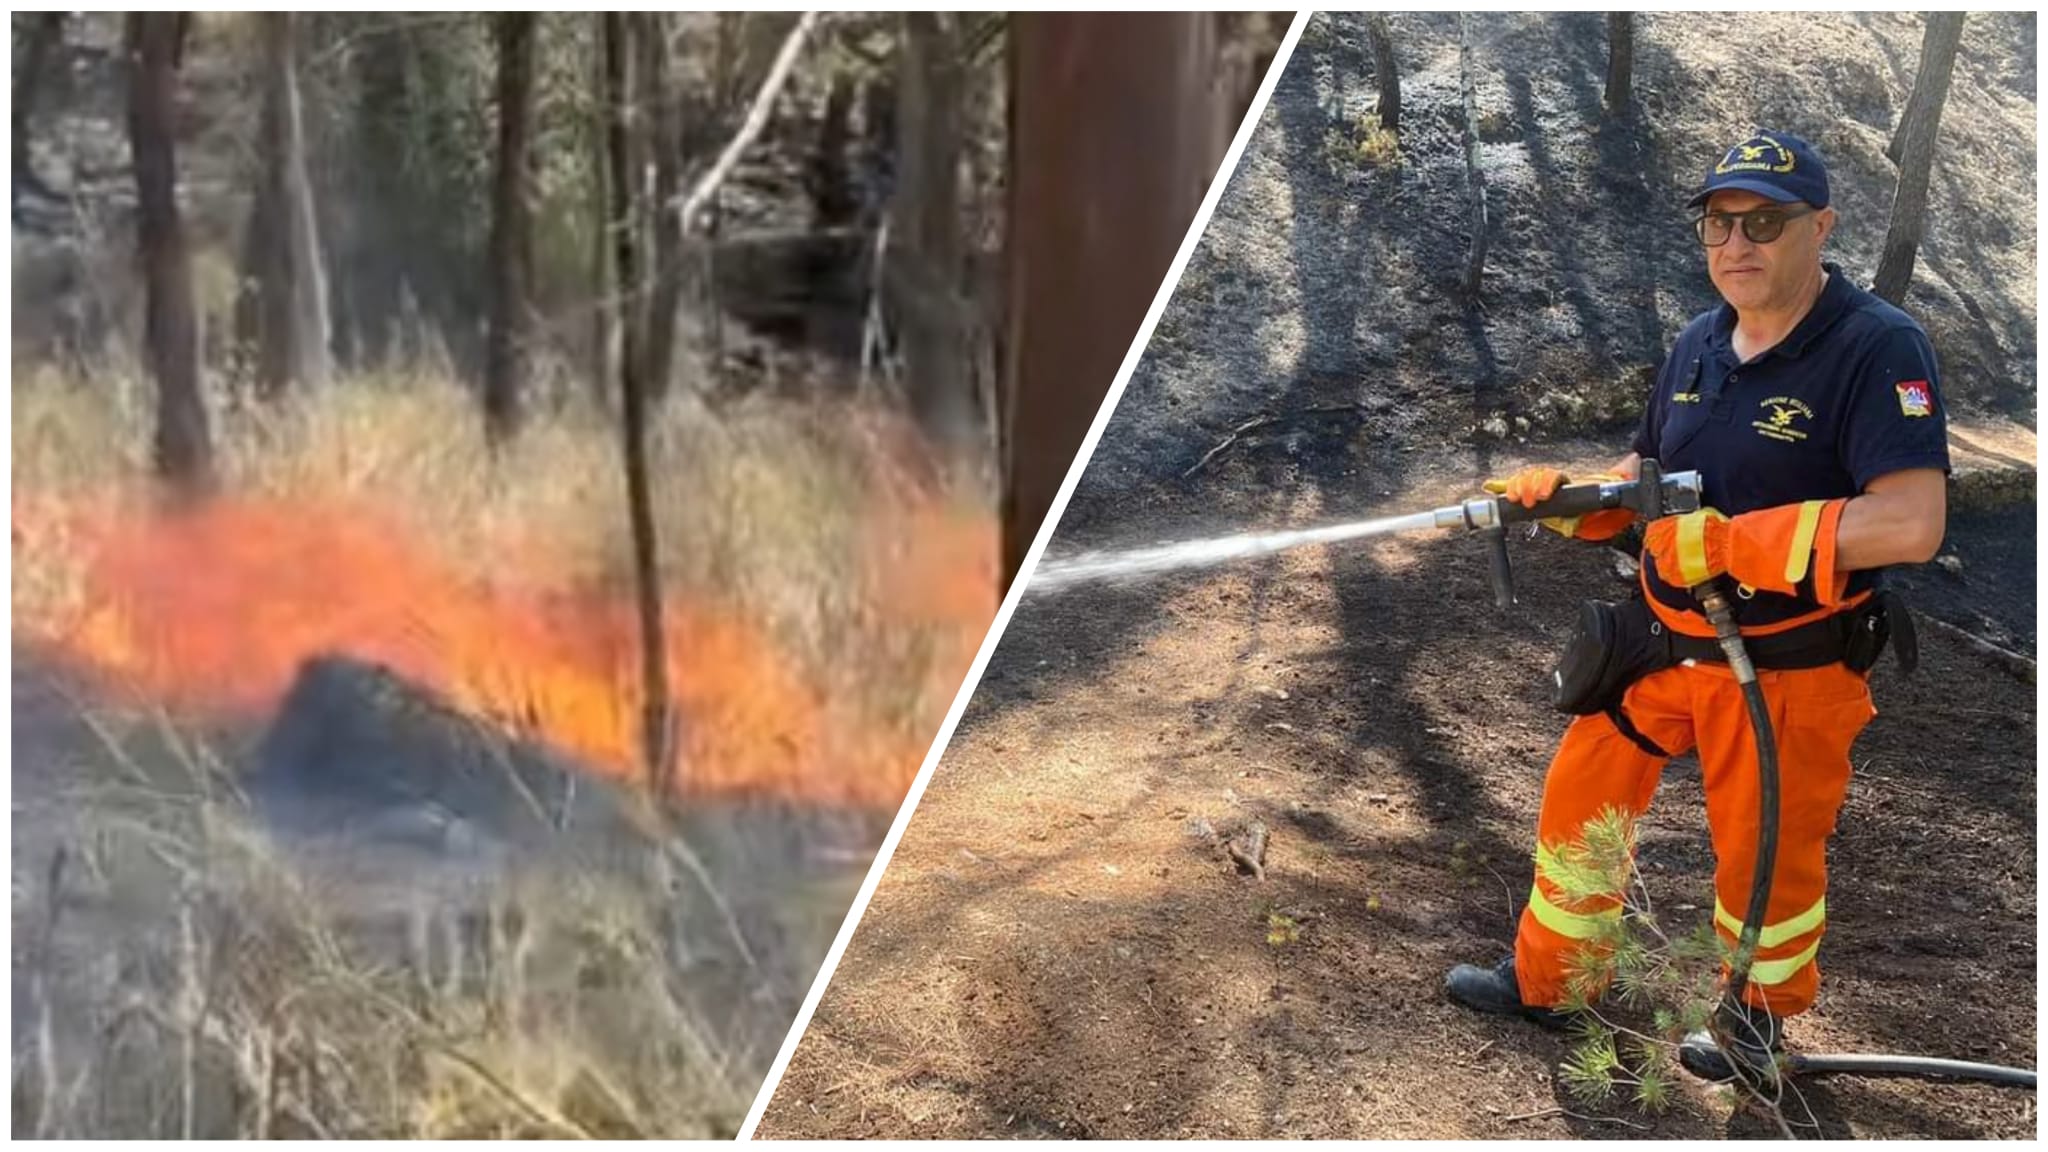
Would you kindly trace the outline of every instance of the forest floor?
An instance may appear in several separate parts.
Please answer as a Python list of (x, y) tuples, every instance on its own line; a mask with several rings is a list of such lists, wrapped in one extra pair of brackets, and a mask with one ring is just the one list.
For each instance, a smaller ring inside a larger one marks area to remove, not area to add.
[[(1544, 540), (1517, 550), (1521, 605), (1511, 618), (1494, 613), (1474, 542), (1393, 540), (1346, 556), (1315, 548), (1252, 567), (1128, 588), (1075, 589), (1020, 606), (759, 1130), (774, 1136), (1416, 1137), (1436, 1138), (1773, 1135), (1774, 1126), (1691, 1080), (1664, 1117), (1574, 1104), (1556, 1084), (1567, 1041), (1527, 1025), (1476, 1016), (1442, 999), (1443, 972), (1506, 953), (1523, 895), (1543, 767), (1566, 720), (1547, 709), (1541, 677), (1581, 594), (1623, 593), (1601, 550)], [(1821, 1005), (1792, 1025), (1791, 1044), (1804, 1050), (1909, 1052), (2028, 1066), (2035, 1064), (2035, 686), (1925, 626), (1920, 672), (1905, 679), (1888, 658), (1873, 678), (1879, 715), (1855, 748), (1856, 773), (1831, 852), (1830, 922)], [(2032, 1095), (1988, 1088), (1839, 1080), (1804, 1084), (1787, 1117), (1832, 1137), (2027, 1138), (2036, 1125)], [(1950, 599), (2000, 619), (2032, 648), (2034, 580), (2030, 503), (1958, 518), (1948, 548), (1965, 563)], [(1642, 869), (1676, 927), (1689, 927), (1711, 908), (1712, 874), (1696, 760), (1675, 761), (1643, 830)], [(1188, 829), (1254, 817), (1273, 829), (1264, 882), (1240, 875)], [(1400, 507), (1448, 502), (1456, 493), (1409, 490)], [(1297, 940), (1269, 942), (1273, 914), (1298, 924)]]

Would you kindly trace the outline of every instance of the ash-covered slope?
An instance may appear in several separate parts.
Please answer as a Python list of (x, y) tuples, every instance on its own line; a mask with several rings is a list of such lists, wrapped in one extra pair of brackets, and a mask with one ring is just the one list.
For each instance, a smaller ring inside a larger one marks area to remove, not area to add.
[[(1607, 39), (1602, 14), (1470, 14), (1477, 121), (1491, 223), (1483, 288), (1475, 304), (1458, 291), (1469, 241), (1456, 13), (1396, 14), (1389, 18), (1403, 86), (1398, 156), (1373, 139), (1377, 86), (1362, 16), (1319, 14), (1310, 24), (1227, 187), (1066, 519), (1081, 529), (1192, 464), (1240, 423), (1265, 414), (1282, 418), (1191, 483), (1231, 488), (1255, 458), (1336, 478), (1352, 467), (1402, 471), (1401, 450), (1471, 449), (1508, 439), (1615, 438), (1635, 417), (1650, 374), (1682, 323), (1716, 302), (1683, 207), (1713, 156), (1758, 124), (1804, 134), (1828, 157), (1841, 222), (1829, 256), (1867, 285), (1883, 242), (1897, 171), (1883, 155), (1917, 68), (1922, 19), (1912, 15), (1638, 13), (1633, 112), (1617, 120), (1601, 110)], [(1924, 241), (1906, 307), (1928, 327), (1943, 361), (1951, 407), (1962, 415), (2033, 422), (2036, 312), (2034, 15), (1971, 14), (1941, 125)]]

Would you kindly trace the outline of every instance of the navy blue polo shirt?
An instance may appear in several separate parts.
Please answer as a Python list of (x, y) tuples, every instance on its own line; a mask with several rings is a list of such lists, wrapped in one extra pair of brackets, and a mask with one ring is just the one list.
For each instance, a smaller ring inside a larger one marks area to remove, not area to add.
[[(1703, 475), (1705, 503), (1730, 516), (1790, 503), (1859, 495), (1874, 478), (1907, 468), (1950, 468), (1935, 354), (1923, 329), (1902, 311), (1850, 282), (1837, 265), (1828, 264), (1828, 281), (1813, 309), (1784, 340), (1749, 363), (1740, 363), (1731, 343), (1736, 315), (1726, 303), (1687, 324), (1661, 368), (1632, 450), (1669, 471), (1696, 470)], [(1749, 628), (1812, 613), (1819, 607), (1808, 585), (1796, 597), (1765, 591), (1737, 604), (1737, 622)], [(1646, 584), (1661, 603), (1684, 610), (1697, 609), (1690, 593), (1659, 578), (1645, 555)], [(1850, 595), (1876, 587), (1880, 572), (1865, 569), (1850, 576)]]

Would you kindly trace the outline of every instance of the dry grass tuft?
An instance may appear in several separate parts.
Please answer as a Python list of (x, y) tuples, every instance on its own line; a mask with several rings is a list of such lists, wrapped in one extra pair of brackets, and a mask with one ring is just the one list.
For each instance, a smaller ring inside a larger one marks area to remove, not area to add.
[(289, 858), (257, 830), (216, 764), (162, 722), (109, 740), (101, 764), (82, 769), (69, 829), (32, 895), (17, 894), (16, 979), (32, 1004), (14, 1058), (15, 1134), (57, 1138), (291, 1138), (730, 1137), (755, 1088), (757, 1058), (733, 1049), (678, 978), (664, 919), (671, 896), (609, 877), (540, 875), (493, 881), (459, 898), (426, 879), (410, 907), (384, 909)]

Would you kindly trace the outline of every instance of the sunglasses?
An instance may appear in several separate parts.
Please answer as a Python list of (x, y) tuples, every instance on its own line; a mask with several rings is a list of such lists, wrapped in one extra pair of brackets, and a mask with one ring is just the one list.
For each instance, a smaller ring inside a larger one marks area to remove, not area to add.
[(1761, 245), (1771, 243), (1780, 238), (1788, 221), (1812, 214), (1818, 210), (1808, 206), (1793, 208), (1761, 208), (1742, 213), (1704, 213), (1693, 220), (1700, 244), (1707, 247), (1718, 247), (1726, 244), (1732, 235), (1736, 222), (1740, 220), (1743, 233), (1750, 242)]

